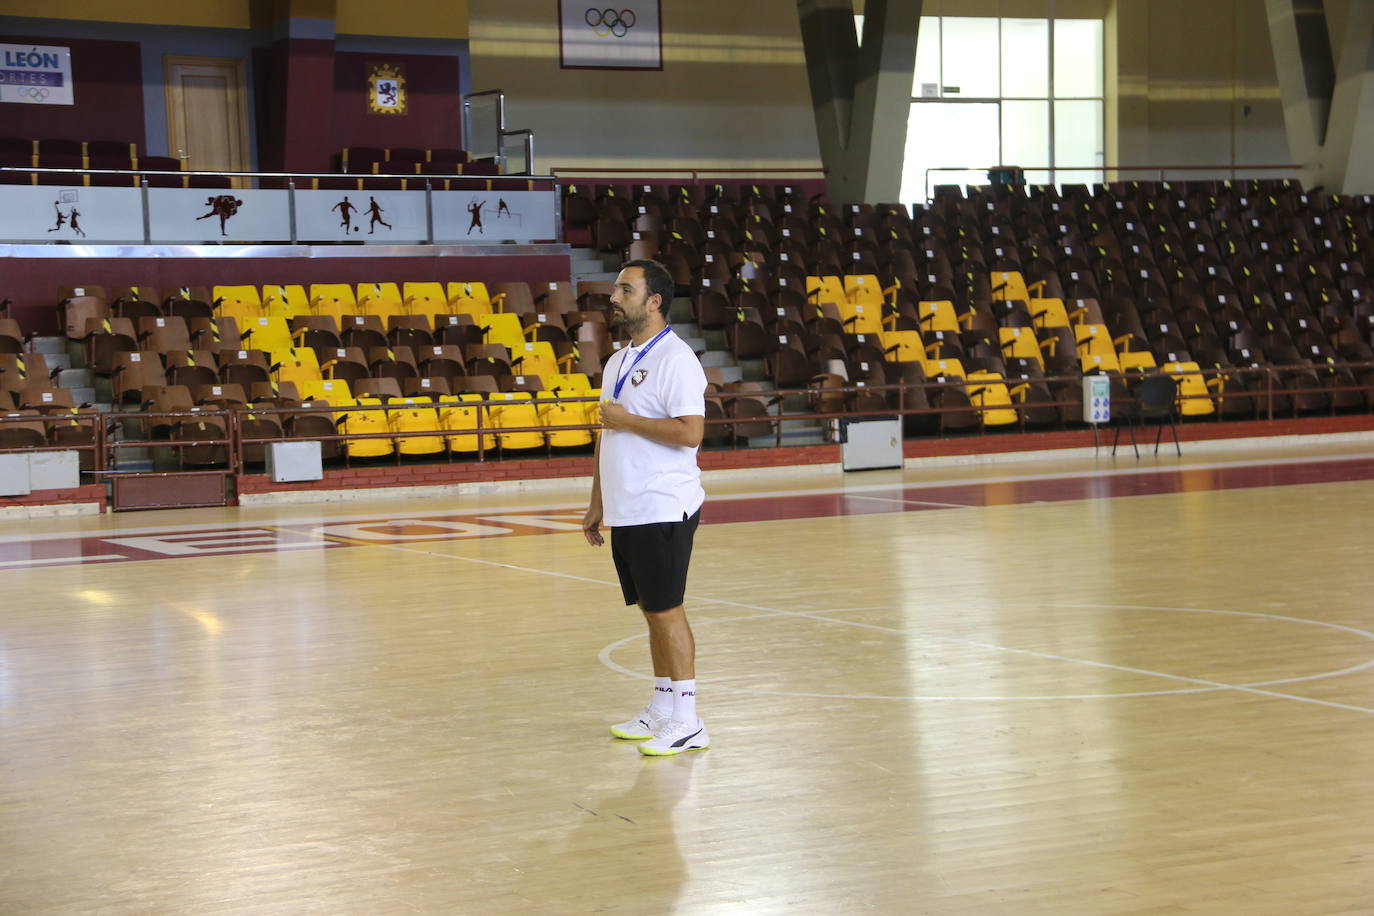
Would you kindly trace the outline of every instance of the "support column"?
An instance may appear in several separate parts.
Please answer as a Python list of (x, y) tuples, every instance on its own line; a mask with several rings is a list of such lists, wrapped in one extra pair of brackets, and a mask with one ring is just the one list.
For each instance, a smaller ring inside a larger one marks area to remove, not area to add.
[[(1324, 158), (1331, 171), (1328, 187), (1340, 187), (1343, 193), (1374, 193), (1374, 3), (1360, 2), (1349, 5), (1342, 32), (1335, 33), (1341, 39), (1334, 44), (1338, 54), (1336, 80), (1327, 127)], [(1341, 179), (1339, 185), (1334, 184), (1337, 174)]]
[(263, 144), (263, 164), (265, 168), (304, 172), (330, 171), (333, 154), (337, 152), (332, 124), (333, 112), (334, 52), (336, 0), (276, 0), (273, 7), (273, 40), (269, 122), (271, 130), (269, 141)]
[(1326, 3), (1321, 0), (1266, 0), (1272, 41), (1291, 153), (1305, 185), (1342, 193), (1374, 193), (1374, 91), (1374, 3)]
[(798, 7), (819, 143), (830, 196), (838, 203), (898, 201), (899, 197), (922, 0), (869, 0), (865, 5), (864, 36), (861, 44), (855, 36), (852, 0), (799, 0)]

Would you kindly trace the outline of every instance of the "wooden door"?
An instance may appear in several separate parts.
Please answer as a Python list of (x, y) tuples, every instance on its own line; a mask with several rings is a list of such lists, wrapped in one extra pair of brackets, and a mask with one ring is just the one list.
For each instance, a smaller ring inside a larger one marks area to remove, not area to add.
[(229, 58), (189, 57), (166, 55), (165, 69), (170, 155), (183, 158), (188, 171), (248, 171), (251, 165), (248, 140), (247, 94), (242, 60)]

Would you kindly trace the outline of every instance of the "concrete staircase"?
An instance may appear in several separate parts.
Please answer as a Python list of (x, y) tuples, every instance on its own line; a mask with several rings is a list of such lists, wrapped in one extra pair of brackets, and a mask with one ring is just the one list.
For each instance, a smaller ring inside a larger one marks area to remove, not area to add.
[[(115, 411), (110, 380), (95, 373), (86, 363), (84, 349), (80, 343), (57, 336), (38, 336), (30, 340), (29, 351), (43, 354), (50, 369), (57, 369), (53, 381), (55, 386), (70, 390), (74, 401), (80, 407), (110, 414)], [(114, 469), (125, 471), (176, 470), (176, 457), (172, 449), (151, 447), (120, 448), (114, 456), (119, 460)], [(113, 434), (114, 441), (139, 441), (148, 439), (143, 424), (134, 420), (123, 420)], [(155, 452), (160, 453), (155, 461)]]

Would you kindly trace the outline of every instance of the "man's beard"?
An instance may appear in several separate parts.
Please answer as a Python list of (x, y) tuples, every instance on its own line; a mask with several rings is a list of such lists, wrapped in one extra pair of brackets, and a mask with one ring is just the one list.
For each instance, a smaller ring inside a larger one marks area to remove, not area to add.
[(611, 325), (625, 330), (632, 336), (642, 330), (648, 319), (647, 314), (642, 314), (636, 318), (631, 318), (629, 314), (623, 310), (613, 308), (611, 318)]

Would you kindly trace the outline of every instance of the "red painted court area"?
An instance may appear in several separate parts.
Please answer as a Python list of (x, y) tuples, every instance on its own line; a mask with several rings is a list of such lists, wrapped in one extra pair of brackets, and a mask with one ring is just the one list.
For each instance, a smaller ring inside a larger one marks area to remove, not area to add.
[[(1374, 458), (1361, 457), (1275, 462), (1242, 462), (1175, 469), (1031, 475), (961, 482), (862, 487), (840, 490), (789, 492), (710, 498), (702, 515), (705, 523), (721, 524), (936, 510), (1368, 480), (1374, 479)], [(0, 570), (326, 549), (579, 531), (581, 508), (563, 507), (477, 513), (413, 513), (380, 520), (375, 517), (322, 521), (289, 521), (280, 524), (128, 530), (103, 534), (14, 536), (0, 541)]]

